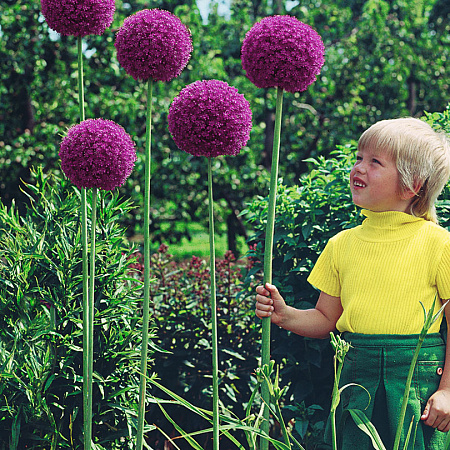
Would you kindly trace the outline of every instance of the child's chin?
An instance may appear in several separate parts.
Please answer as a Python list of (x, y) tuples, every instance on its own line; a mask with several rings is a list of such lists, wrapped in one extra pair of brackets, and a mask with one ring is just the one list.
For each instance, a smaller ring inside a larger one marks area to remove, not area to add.
[(353, 202), (355, 206), (362, 208), (364, 208), (366, 207), (353, 196), (352, 199)]

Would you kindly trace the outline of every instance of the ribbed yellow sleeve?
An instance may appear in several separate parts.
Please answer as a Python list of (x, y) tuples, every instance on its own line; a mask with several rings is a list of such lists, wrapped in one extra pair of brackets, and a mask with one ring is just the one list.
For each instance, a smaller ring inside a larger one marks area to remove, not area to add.
[[(319, 258), (308, 279), (311, 284), (327, 294), (341, 298), (343, 312), (337, 323), (337, 330), (369, 334), (418, 334), (423, 327), (423, 310), (420, 303), (428, 310), (431, 306), (436, 294), (440, 297), (435, 307), (436, 313), (442, 304), (441, 299), (450, 299), (450, 232), (430, 222), (399, 212), (374, 213), (369, 211), (362, 211), (368, 217), (361, 226), (341, 232), (330, 240)], [(440, 321), (434, 324), (430, 332), (438, 332), (440, 325)]]

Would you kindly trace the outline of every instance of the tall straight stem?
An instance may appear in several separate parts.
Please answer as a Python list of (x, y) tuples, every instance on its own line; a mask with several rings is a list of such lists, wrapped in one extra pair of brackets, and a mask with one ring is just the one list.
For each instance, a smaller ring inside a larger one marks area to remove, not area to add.
[(431, 326), (437, 319), (444, 309), (447, 303), (441, 307), (438, 313), (434, 315), (434, 313), (437, 296), (435, 296), (431, 307), (427, 314), (425, 312), (425, 318), (423, 327), (419, 336), (418, 342), (411, 362), (408, 374), (400, 412), (394, 443), (393, 450), (398, 450), (399, 448), (402, 431), (409, 397), (409, 393), (416, 364), (420, 354), (420, 350)]
[(218, 379), (218, 348), (217, 325), (217, 311), (216, 288), (215, 263), (215, 249), (214, 226), (214, 217), (213, 212), (214, 208), (213, 201), (212, 168), (212, 158), (208, 157), (208, 189), (209, 211), (209, 232), (210, 254), (210, 276), (211, 284), (210, 288), (211, 304), (212, 345), (212, 365), (213, 387), (213, 450), (219, 450), (219, 402)]
[[(87, 219), (87, 210), (86, 189), (82, 188), (80, 193), (81, 195), (82, 236), (82, 272), (83, 294), (83, 353), (84, 357), (83, 364), (83, 425), (84, 449), (87, 450), (91, 448), (91, 440), (92, 428), (89, 410), (89, 399), (91, 396), (91, 385), (89, 381), (89, 365), (86, 358), (88, 354), (90, 329), (89, 314), (88, 262), (88, 242)], [(84, 94), (83, 67), (82, 42), (82, 37), (77, 37), (78, 63), (78, 89), (80, 122), (85, 121)]]
[(151, 128), (153, 80), (150, 78), (147, 85), (147, 105), (146, 128), (146, 137), (144, 157), (145, 159), (145, 177), (144, 210), (144, 292), (143, 315), (142, 341), (140, 371), (139, 402), (137, 433), (136, 450), (142, 450), (144, 438), (145, 410), (146, 388), (146, 383), (148, 356), (149, 311), (150, 295), (150, 260), (151, 256), (150, 249), (150, 237), (149, 233), (150, 221), (150, 187), (151, 165)]
[(91, 211), (91, 239), (90, 244), (89, 285), (88, 317), (89, 323), (88, 350), (84, 357), (87, 358), (86, 364), (88, 368), (88, 400), (86, 413), (88, 422), (87, 423), (88, 431), (87, 436), (85, 439), (85, 446), (88, 445), (91, 449), (92, 435), (92, 417), (93, 395), (93, 361), (94, 357), (93, 353), (94, 341), (94, 314), (95, 292), (95, 268), (96, 246), (96, 233), (97, 211), (97, 194), (98, 190), (94, 187), (92, 190)]
[(337, 442), (336, 419), (336, 409), (339, 403), (339, 395), (340, 397), (339, 389), (339, 385), (341, 373), (342, 372), (343, 362), (339, 362), (337, 370), (336, 369), (336, 364), (338, 363), (338, 359), (335, 355), (334, 360), (334, 366), (335, 371), (333, 391), (332, 394), (332, 404), (330, 413), (331, 419), (332, 441), (332, 450), (337, 450)]
[(411, 385), (415, 367), (418, 359), (421, 348), (427, 333), (427, 331), (422, 330), (411, 362), (408, 374), (404, 393), (401, 407), (400, 414), (395, 437), (394, 443), (393, 450), (398, 450), (400, 445), (400, 441), (404, 423), (409, 396), (409, 393)]
[[(268, 213), (265, 240), (264, 269), (264, 284), (268, 283), (272, 283), (272, 262), (276, 201), (278, 180), (278, 173), (282, 114), (283, 88), (277, 88), (276, 111), (273, 147), (270, 185)], [(269, 317), (262, 320), (262, 338), (261, 365), (263, 366), (270, 363), (270, 329), (271, 323)], [(262, 426), (263, 431), (269, 434), (269, 409), (270, 395), (268, 383), (265, 380), (262, 385), (262, 396), (263, 400), (266, 404), (263, 415), (264, 419)], [(269, 446), (269, 442), (262, 437), (261, 444), (261, 450), (267, 450)]]

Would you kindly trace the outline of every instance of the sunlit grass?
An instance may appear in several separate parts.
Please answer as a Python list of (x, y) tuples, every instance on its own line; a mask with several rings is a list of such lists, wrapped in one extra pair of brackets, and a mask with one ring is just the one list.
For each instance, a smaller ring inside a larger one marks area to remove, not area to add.
[[(209, 238), (208, 231), (197, 224), (193, 224), (189, 227), (191, 234), (191, 239), (183, 238), (179, 244), (171, 244), (169, 247), (169, 252), (177, 259), (188, 259), (194, 256), (205, 258), (209, 258)], [(226, 232), (222, 233), (216, 233), (215, 240), (216, 254), (218, 258), (222, 258), (228, 249), (228, 245)], [(241, 255), (246, 254), (246, 246), (244, 237), (238, 236), (238, 248)]]
[[(168, 252), (173, 255), (175, 260), (185, 260), (195, 256), (206, 259), (209, 259), (209, 235), (207, 229), (196, 223), (193, 223), (188, 226), (192, 238), (189, 239), (185, 237), (178, 243), (169, 244), (169, 248)], [(222, 258), (228, 249), (227, 235), (226, 231), (220, 231), (216, 231), (215, 239), (216, 255), (218, 259)], [(237, 240), (239, 253), (240, 256), (245, 256), (248, 248), (244, 237), (238, 236)], [(133, 242), (139, 245), (143, 245), (143, 236), (138, 234), (129, 239)], [(157, 251), (159, 244), (155, 244), (151, 251)]]

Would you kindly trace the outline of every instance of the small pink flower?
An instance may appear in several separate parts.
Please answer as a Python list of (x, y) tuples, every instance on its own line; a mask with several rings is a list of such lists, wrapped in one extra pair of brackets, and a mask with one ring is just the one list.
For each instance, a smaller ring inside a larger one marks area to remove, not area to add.
[(111, 190), (122, 185), (128, 177), (133, 169), (136, 158), (135, 144), (131, 138), (121, 126), (109, 120), (101, 119), (88, 119), (70, 128), (61, 143), (59, 155), (61, 159), (61, 166), (63, 171), (73, 184), (80, 188), (97, 188), (105, 190)]
[(167, 11), (156, 9), (145, 9), (127, 18), (117, 33), (115, 45), (117, 52), (117, 59), (126, 72), (136, 80), (147, 80), (151, 78), (156, 81), (169, 81), (179, 75), (187, 64), (193, 49), (190, 32), (178, 17)]
[(112, 23), (115, 10), (115, 0), (41, 0), (42, 13), (46, 20), (50, 28), (63, 35), (84, 36), (92, 34), (101, 35)]
[(254, 25), (247, 33), (244, 39), (241, 51), (242, 66), (251, 82), (260, 88), (279, 87), (289, 92), (303, 91), (314, 82), (324, 63), (324, 53), (325, 49), (320, 35), (308, 25), (301, 22), (293, 16), (284, 15), (266, 17)]

